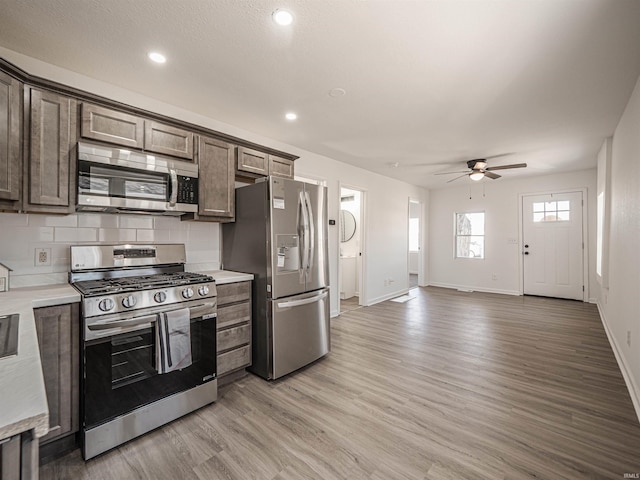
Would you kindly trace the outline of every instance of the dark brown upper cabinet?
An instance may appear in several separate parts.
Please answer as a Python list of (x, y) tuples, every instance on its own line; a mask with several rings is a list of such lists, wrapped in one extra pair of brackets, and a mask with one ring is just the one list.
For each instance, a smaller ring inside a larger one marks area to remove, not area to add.
[(193, 150), (194, 136), (192, 132), (150, 120), (145, 120), (144, 135), (144, 148), (146, 151), (175, 156), (189, 160), (193, 160)]
[(218, 222), (226, 222), (235, 221), (235, 169), (234, 164), (235, 146), (217, 139), (199, 135), (196, 139), (197, 144), (196, 155), (199, 173), (198, 190), (198, 211), (197, 215), (187, 214), (183, 216), (183, 220), (196, 220)]
[(20, 210), (20, 199), (22, 175), (22, 162), (21, 123), (22, 119), (21, 106), (21, 99), (22, 85), (19, 81), (0, 71), (0, 210)]
[(144, 144), (144, 120), (136, 116), (90, 104), (82, 103), (81, 124), (81, 135), (82, 137), (115, 144), (122, 146), (142, 149)]
[(286, 178), (293, 178), (293, 161), (272, 155), (256, 150), (243, 147), (238, 147), (237, 151), (236, 168), (238, 176), (243, 177), (254, 178), (262, 176), (273, 175)]
[(294, 179), (294, 161), (271, 155), (269, 155), (269, 173), (270, 175)]
[(260, 176), (264, 176), (268, 175), (269, 166), (268, 159), (268, 154), (255, 150), (243, 147), (238, 147), (237, 152), (237, 159), (236, 168), (239, 175), (249, 174), (253, 177)]
[(76, 164), (74, 152), (77, 136), (77, 100), (56, 93), (27, 87), (25, 93), (25, 114), (29, 121), (25, 123), (25, 144), (27, 153), (24, 177), (24, 210), (29, 212), (58, 213), (72, 213), (75, 209)]
[(194, 133), (190, 131), (119, 111), (87, 103), (82, 103), (81, 137), (118, 145), (181, 158), (189, 160), (193, 160)]

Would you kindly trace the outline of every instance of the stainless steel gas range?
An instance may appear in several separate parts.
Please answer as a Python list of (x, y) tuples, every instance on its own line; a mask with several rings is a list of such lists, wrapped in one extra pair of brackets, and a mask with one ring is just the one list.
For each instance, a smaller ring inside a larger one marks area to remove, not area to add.
[(217, 396), (216, 353), (216, 286), (213, 278), (205, 275), (185, 272), (185, 246), (176, 244), (128, 245), (80, 245), (71, 247), (71, 265), (70, 282), (82, 295), (82, 380), (81, 403), (82, 427), (82, 451), (85, 459), (91, 458), (216, 400)]

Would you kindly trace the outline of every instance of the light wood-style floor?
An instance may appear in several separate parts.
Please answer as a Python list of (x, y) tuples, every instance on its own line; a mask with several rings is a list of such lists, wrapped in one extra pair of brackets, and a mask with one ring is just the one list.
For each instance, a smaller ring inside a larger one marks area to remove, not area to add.
[(594, 305), (574, 301), (461, 292), (431, 287), (416, 289), (417, 297), (405, 303), (387, 302), (350, 311), (332, 320), (333, 351), (328, 357), (283, 380), (270, 383), (251, 375), (222, 390), (216, 403), (84, 464), (77, 451), (42, 467), (40, 478), (101, 479), (367, 479), (623, 479), (625, 473), (640, 473), (640, 426)]

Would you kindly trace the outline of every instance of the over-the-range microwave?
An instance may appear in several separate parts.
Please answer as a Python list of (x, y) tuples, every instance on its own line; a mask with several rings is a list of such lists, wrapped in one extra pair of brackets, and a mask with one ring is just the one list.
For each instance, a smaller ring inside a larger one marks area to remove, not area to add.
[(150, 154), (88, 143), (79, 142), (77, 147), (78, 159), (77, 198), (77, 211), (86, 211), (116, 213), (120, 212), (177, 215), (198, 210), (198, 168), (196, 164)]

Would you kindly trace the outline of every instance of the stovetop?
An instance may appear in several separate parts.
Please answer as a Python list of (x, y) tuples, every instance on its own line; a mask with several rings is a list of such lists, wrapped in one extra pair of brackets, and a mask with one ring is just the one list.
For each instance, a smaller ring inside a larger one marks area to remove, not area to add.
[(160, 273), (148, 275), (78, 281), (72, 284), (86, 297), (115, 294), (135, 291), (196, 284), (200, 283), (213, 282), (213, 278), (207, 275), (187, 272), (175, 272), (171, 273)]

